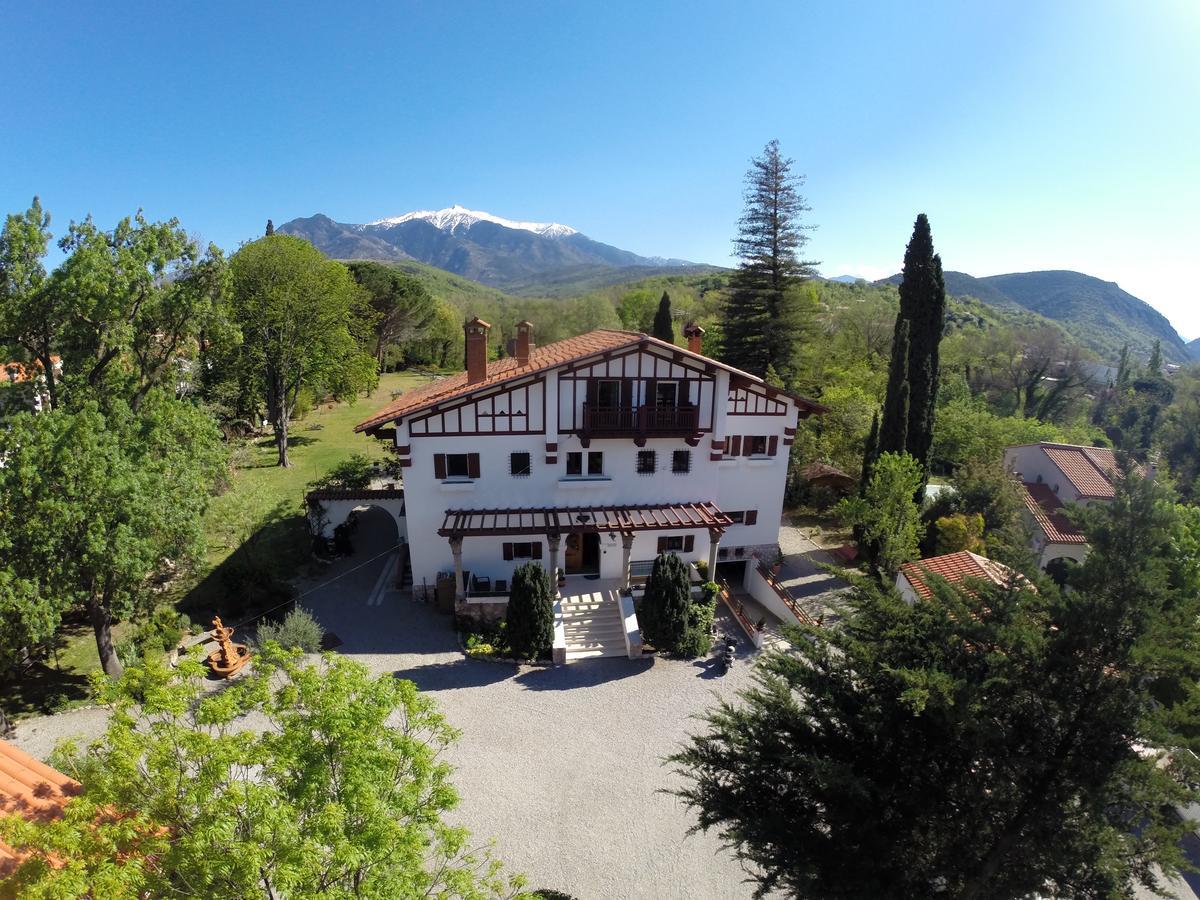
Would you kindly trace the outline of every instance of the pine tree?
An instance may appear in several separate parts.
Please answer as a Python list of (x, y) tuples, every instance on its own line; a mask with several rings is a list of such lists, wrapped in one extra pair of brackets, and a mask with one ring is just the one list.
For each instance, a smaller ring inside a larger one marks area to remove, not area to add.
[(848, 595), (839, 627), (796, 629), (789, 652), (763, 654), (752, 686), (735, 701), (721, 701), (705, 718), (708, 726), (671, 759), (687, 782), (679, 793), (698, 816), (698, 828), (717, 832), (736, 852), (765, 896), (923, 898), (1122, 897), (1187, 863), (1176, 843), (1195, 826), (1173, 811), (1197, 800), (1195, 697), (1200, 640), (1199, 513), (1173, 506), (1146, 483), (1119, 486), (1113, 504), (1086, 511), (1085, 529), (1093, 549), (1062, 594), (1043, 581), (1033, 591), (1023, 579), (956, 586), (931, 578), (932, 596), (909, 605), (888, 589), (859, 580)]
[(670, 296), (665, 290), (661, 297), (653, 325), (653, 336), (669, 343), (675, 343), (675, 336), (672, 318)]
[(1161, 376), (1163, 365), (1161, 345), (1161, 341), (1155, 340), (1153, 347), (1152, 352), (1147, 364), (1147, 375), (1152, 378)]
[(537, 659), (549, 654), (553, 643), (554, 616), (553, 607), (554, 590), (548, 573), (539, 563), (531, 562), (517, 567), (512, 576), (510, 595), (506, 610), (507, 636), (512, 651), (516, 657), (526, 659)]
[(268, 219), (266, 226), (265, 232), (265, 236), (269, 237), (273, 235), (275, 231), (272, 220)]
[(734, 247), (741, 262), (732, 279), (730, 293), (724, 308), (722, 356), (728, 363), (762, 377), (770, 364), (787, 383), (796, 376), (798, 349), (808, 325), (808, 305), (796, 289), (804, 279), (814, 276), (816, 263), (801, 261), (798, 255), (807, 242), (810, 226), (800, 224), (800, 216), (809, 209), (798, 190), (804, 178), (790, 174), (793, 160), (782, 158), (776, 139), (767, 144), (761, 157), (755, 158), (746, 176), (745, 205)]

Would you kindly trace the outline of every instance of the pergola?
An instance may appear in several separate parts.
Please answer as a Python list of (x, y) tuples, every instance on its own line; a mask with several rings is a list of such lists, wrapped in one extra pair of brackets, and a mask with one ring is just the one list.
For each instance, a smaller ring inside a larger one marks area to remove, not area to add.
[(630, 581), (630, 557), (635, 533), (639, 531), (707, 529), (710, 535), (709, 573), (715, 571), (719, 539), (733, 520), (710, 500), (672, 504), (447, 510), (439, 534), (449, 539), (455, 563), (456, 591), (460, 598), (465, 596), (462, 561), (462, 541), (467, 536), (545, 535), (548, 541), (552, 573), (558, 570), (561, 536), (565, 533), (621, 533), (623, 546), (623, 589), (628, 588)]

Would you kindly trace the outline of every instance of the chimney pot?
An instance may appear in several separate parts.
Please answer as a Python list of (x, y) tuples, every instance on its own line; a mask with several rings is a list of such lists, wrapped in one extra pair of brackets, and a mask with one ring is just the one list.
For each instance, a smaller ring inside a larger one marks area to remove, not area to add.
[(688, 342), (688, 351), (702, 356), (702, 338), (706, 330), (694, 322), (689, 322), (685, 327), (683, 332)]
[(467, 384), (474, 384), (484, 381), (487, 376), (488, 336), (491, 325), (476, 316), (464, 324), (466, 351)]
[(533, 325), (526, 319), (516, 324), (517, 334), (515, 357), (519, 366), (524, 366), (529, 364), (531, 352), (535, 346), (533, 339)]

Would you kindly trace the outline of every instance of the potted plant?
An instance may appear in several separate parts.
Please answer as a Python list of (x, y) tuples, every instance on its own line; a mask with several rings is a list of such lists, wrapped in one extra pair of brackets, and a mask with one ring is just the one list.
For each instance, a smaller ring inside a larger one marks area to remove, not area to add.
[(562, 588), (566, 586), (566, 574), (563, 568), (559, 567), (557, 571), (557, 579), (558, 587)]
[(784, 554), (781, 548), (777, 548), (771, 564), (771, 572), (776, 575), (780, 572), (784, 559)]

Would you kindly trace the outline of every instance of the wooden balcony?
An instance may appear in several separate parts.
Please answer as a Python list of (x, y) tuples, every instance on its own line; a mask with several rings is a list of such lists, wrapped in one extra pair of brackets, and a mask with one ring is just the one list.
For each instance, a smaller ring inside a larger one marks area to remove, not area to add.
[(583, 433), (593, 438), (610, 437), (691, 437), (697, 434), (699, 425), (699, 409), (691, 404), (673, 407), (659, 406), (601, 406), (585, 402), (583, 408)]

